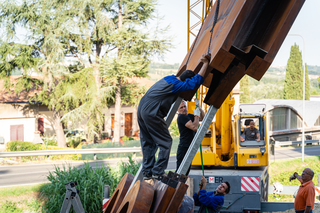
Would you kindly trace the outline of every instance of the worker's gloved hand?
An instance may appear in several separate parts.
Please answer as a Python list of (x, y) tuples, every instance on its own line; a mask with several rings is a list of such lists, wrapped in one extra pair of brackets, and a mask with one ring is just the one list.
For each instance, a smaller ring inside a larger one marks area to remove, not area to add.
[(200, 62), (205, 63), (209, 63), (209, 59), (207, 58), (205, 54), (203, 54), (200, 59)]
[(196, 98), (195, 97), (195, 102), (196, 108), (200, 108), (200, 100)]
[(200, 117), (200, 108), (196, 107), (194, 110), (194, 116), (196, 116)]
[(298, 174), (296, 172), (290, 176), (289, 181), (291, 181), (297, 178), (296, 177), (295, 175)]

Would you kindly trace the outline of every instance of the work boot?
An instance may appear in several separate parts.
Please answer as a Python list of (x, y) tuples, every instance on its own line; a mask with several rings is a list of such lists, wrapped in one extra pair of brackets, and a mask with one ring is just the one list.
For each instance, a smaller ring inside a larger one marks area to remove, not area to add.
[(152, 179), (152, 174), (145, 172), (143, 174), (143, 180), (148, 180)]
[(153, 178), (153, 176), (145, 176), (144, 175), (143, 180), (149, 180)]
[(164, 173), (160, 175), (152, 175), (152, 178), (156, 180), (162, 180), (163, 177), (168, 175), (165, 173)]

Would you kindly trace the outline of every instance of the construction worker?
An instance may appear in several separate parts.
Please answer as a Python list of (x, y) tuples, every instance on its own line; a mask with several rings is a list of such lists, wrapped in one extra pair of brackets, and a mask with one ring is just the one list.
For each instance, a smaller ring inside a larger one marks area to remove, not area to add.
[[(196, 89), (204, 82), (204, 76), (208, 67), (209, 62), (207, 58), (203, 55), (200, 60), (203, 64), (199, 73), (196, 76), (193, 71), (187, 70), (182, 73), (179, 77), (173, 75), (167, 76), (155, 83), (142, 98), (139, 104), (137, 113), (138, 115), (138, 122), (140, 129), (140, 138), (143, 156), (142, 169), (144, 180), (148, 180), (152, 178), (157, 179), (163, 175), (168, 163), (172, 143), (172, 139), (164, 119), (167, 115), (171, 106), (176, 100), (181, 92)], [(160, 148), (157, 161), (155, 161), (155, 154), (158, 147)]]
[[(188, 113), (188, 109), (187, 108), (186, 103), (184, 100), (180, 105), (178, 111), (179, 114), (177, 120), (180, 136), (179, 143), (176, 156), (177, 160), (176, 165), (176, 172), (179, 168), (181, 163), (182, 162), (185, 155), (186, 154), (191, 143), (197, 130), (198, 130), (199, 122), (200, 121), (204, 118), (205, 114), (203, 110), (201, 108), (199, 99), (195, 98), (196, 107), (194, 110), (194, 114)], [(185, 175), (187, 175), (188, 176), (191, 166), (191, 164)]]
[(193, 195), (194, 201), (196, 206), (200, 206), (199, 213), (215, 213), (219, 212), (222, 207), (224, 203), (224, 196), (230, 192), (230, 184), (226, 181), (220, 184), (216, 189), (216, 191), (211, 191), (207, 192), (206, 189), (207, 181), (206, 179), (203, 175), (199, 185), (199, 191)]
[(243, 142), (246, 140), (249, 141), (257, 140), (256, 141), (260, 142), (260, 135), (259, 130), (255, 128), (255, 122), (252, 120), (251, 120), (248, 128), (244, 129), (243, 135), (244, 133), (245, 138), (244, 139), (241, 135), (240, 137), (240, 141)]

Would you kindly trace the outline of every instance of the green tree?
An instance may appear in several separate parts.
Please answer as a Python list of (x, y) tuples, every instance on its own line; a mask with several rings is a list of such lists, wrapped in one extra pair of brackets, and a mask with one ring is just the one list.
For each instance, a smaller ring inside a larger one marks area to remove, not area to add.
[(273, 84), (269, 83), (265, 84), (261, 83), (261, 84), (255, 86), (254, 84), (250, 89), (250, 91), (252, 102), (253, 102), (257, 101), (261, 99), (283, 99), (283, 86), (277, 84)]
[(311, 94), (310, 89), (310, 83), (308, 71), (307, 65), (305, 62), (305, 100), (310, 100), (310, 92)]
[(145, 26), (152, 17), (155, 7), (155, 0), (119, 0), (115, 2), (115, 8), (117, 8), (117, 15), (114, 22), (117, 29), (114, 33), (113, 43), (112, 44), (113, 48), (117, 49), (117, 56), (112, 58), (108, 57), (103, 62), (103, 72), (106, 77), (112, 81), (116, 88), (115, 91), (115, 117), (114, 124), (115, 128), (114, 135), (114, 140), (119, 142), (120, 136), (120, 121), (121, 117), (120, 113), (121, 103), (121, 96), (122, 90), (128, 83), (128, 79), (133, 76), (142, 77), (146, 77), (149, 69), (149, 58), (151, 55), (160, 54), (168, 50), (169, 45), (166, 40), (158, 40), (157, 35), (154, 36), (154, 39), (148, 39), (149, 33), (141, 33), (141, 27), (136, 26)]
[[(293, 44), (295, 45), (291, 46), (290, 56), (288, 60), (286, 70), (286, 74), (284, 88), (284, 99), (302, 100), (303, 96), (303, 72), (302, 55), (297, 44)], [(311, 96), (310, 95), (310, 91), (309, 93), (308, 97), (306, 94), (306, 98)], [(310, 87), (309, 84), (309, 80), (307, 85)], [(306, 77), (307, 75), (307, 69), (306, 71)]]
[(311, 92), (310, 90), (311, 95), (320, 95), (320, 77), (316, 78), (318, 79), (311, 79), (310, 82), (310, 88)]
[[(55, 128), (59, 146), (65, 146), (65, 140), (61, 123), (61, 115), (65, 122), (70, 120), (76, 123), (87, 119), (87, 129), (91, 138), (100, 135), (104, 121), (103, 109), (115, 100), (116, 109), (115, 122), (115, 133), (119, 138), (120, 123), (121, 89), (128, 84), (128, 79), (134, 76), (146, 76), (151, 55), (160, 54), (167, 50), (168, 44), (166, 39), (160, 39), (158, 35), (149, 35), (152, 30), (146, 31), (147, 23), (153, 16), (156, 0), (109, 0), (83, 1), (71, 0), (67, 1), (55, 0), (50, 1), (42, 0), (35, 1), (27, 0), (18, 2), (6, 0), (0, 5), (0, 21), (5, 30), (5, 35), (0, 47), (1, 59), (0, 71), (2, 76), (8, 76), (17, 68), (21, 68), (24, 72), (21, 81), (43, 89), (33, 100), (46, 104), (53, 111)], [(17, 25), (26, 30), (27, 34), (25, 42), (18, 42), (16, 38), (18, 33)], [(42, 76), (42, 81), (34, 83), (30, 75), (35, 72)], [(155, 32), (162, 32), (158, 28)]]
[(240, 81), (240, 103), (251, 103), (250, 100), (250, 96), (249, 83), (249, 79), (248, 75), (244, 75), (244, 76)]
[(180, 136), (179, 128), (178, 127), (177, 120), (175, 120), (170, 124), (169, 129), (169, 131), (172, 137), (175, 137)]

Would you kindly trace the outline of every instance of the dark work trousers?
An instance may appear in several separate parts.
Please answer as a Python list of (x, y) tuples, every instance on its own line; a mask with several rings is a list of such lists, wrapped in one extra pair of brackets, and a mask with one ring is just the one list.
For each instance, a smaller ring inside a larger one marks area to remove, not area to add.
[[(144, 111), (140, 110), (142, 111), (138, 111), (138, 122), (140, 129), (140, 138), (143, 156), (142, 170), (143, 174), (154, 175), (162, 175), (167, 167), (169, 159), (172, 142), (172, 138), (171, 137), (167, 126), (163, 118), (156, 115), (152, 117), (149, 112)], [(159, 146), (160, 151), (159, 152), (157, 161), (155, 161), (155, 154)]]
[[(176, 173), (179, 168), (182, 162), (184, 157), (187, 152), (189, 147), (184, 147), (178, 146), (177, 154), (176, 157), (177, 155), (176, 159), (177, 157), (176, 168)], [(186, 174), (185, 174), (187, 177), (190, 171), (191, 165), (190, 165), (188, 169)]]

